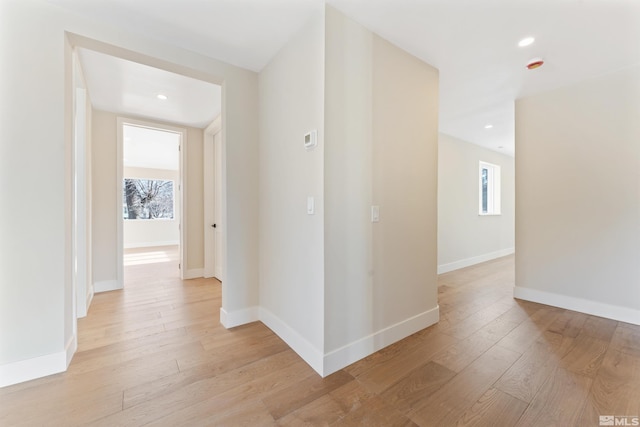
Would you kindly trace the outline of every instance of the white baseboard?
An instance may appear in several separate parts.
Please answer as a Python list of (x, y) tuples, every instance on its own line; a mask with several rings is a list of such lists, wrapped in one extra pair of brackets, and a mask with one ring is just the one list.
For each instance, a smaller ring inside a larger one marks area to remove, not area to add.
[(65, 370), (69, 365), (74, 355), (78, 348), (77, 335), (73, 335), (69, 340), (65, 348), (66, 357), (66, 361)]
[(514, 298), (553, 306), (583, 313), (633, 324), (640, 325), (640, 311), (625, 307), (621, 307), (590, 300), (541, 291), (529, 288), (519, 287), (514, 287)]
[(93, 299), (95, 293), (94, 286), (92, 285), (89, 293), (87, 296), (86, 306), (87, 310), (87, 314), (88, 312)]
[(202, 268), (198, 268), (196, 269), (191, 269), (185, 270), (184, 274), (183, 279), (187, 280), (189, 279), (200, 278), (204, 277), (204, 269)]
[(223, 308), (220, 309), (220, 323), (227, 329), (253, 322), (260, 320), (259, 307), (255, 306), (250, 308), (229, 312), (228, 312)]
[(390, 326), (351, 343), (345, 346), (325, 354), (323, 364), (323, 376), (329, 375), (379, 350), (411, 335), (436, 323), (439, 321), (439, 306)]
[(95, 282), (93, 286), (94, 286), (94, 293), (97, 293), (110, 291), (123, 289), (123, 287), (121, 283), (120, 283), (116, 280), (105, 280), (107, 281), (103, 281)]
[(65, 350), (60, 352), (46, 355), (10, 363), (4, 365), (0, 365), (0, 387), (4, 387), (66, 371), (67, 366), (66, 362), (67, 354)]
[(445, 273), (470, 266), (505, 256), (515, 253), (515, 248), (507, 248), (501, 250), (465, 259), (460, 260), (453, 262), (445, 264), (439, 265), (437, 269), (437, 274), (441, 274)]
[(4, 365), (0, 365), (0, 388), (32, 380), (44, 377), (66, 371), (77, 348), (77, 336), (75, 335), (70, 338), (65, 347), (64, 351), (10, 363)]
[(324, 354), (282, 320), (265, 308), (255, 306), (250, 308), (229, 313), (221, 307), (220, 312), (220, 321), (223, 326), (229, 328), (260, 320), (292, 348), (295, 352), (321, 376), (325, 377), (369, 355), (410, 335), (439, 322), (439, 306), (397, 323), (331, 352)]
[(321, 376), (325, 376), (323, 365), (323, 357), (322, 353), (296, 331), (294, 330), (286, 323), (269, 311), (261, 307), (259, 312), (260, 314), (260, 320), (288, 345), (308, 364)]
[(140, 243), (133, 242), (125, 243), (123, 245), (124, 249), (137, 248), (155, 247), (166, 246), (170, 246), (179, 245), (179, 240), (171, 241), (138, 242)]

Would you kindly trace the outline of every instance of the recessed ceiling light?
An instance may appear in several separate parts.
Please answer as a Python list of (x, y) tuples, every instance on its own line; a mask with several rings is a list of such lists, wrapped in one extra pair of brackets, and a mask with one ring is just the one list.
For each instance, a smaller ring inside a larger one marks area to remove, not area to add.
[(489, 129), (493, 128), (493, 125), (492, 124), (488, 124), (484, 126), (485, 129)]
[(530, 45), (534, 43), (535, 39), (534, 37), (526, 37), (519, 41), (518, 44), (519, 47), (525, 47)]
[(158, 99), (162, 100), (166, 100), (169, 98), (166, 95), (162, 94), (158, 94), (157, 97)]

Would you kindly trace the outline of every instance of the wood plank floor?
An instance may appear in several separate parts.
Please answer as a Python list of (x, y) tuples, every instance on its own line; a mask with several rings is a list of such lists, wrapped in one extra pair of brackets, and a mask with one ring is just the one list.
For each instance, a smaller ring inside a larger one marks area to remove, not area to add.
[(356, 425), (371, 426), (598, 426), (600, 415), (640, 415), (640, 327), (542, 305), (512, 299), (513, 257), (507, 257), (442, 275), (439, 279), (440, 323), (411, 336), (328, 377), (322, 379), (264, 325), (256, 323), (226, 331), (218, 322), (222, 286), (215, 280), (179, 280), (174, 262), (126, 266), (126, 290), (96, 295), (88, 317), (79, 321), (79, 348), (67, 372), (0, 389), (0, 425), (193, 426), (201, 425), (248, 426)]

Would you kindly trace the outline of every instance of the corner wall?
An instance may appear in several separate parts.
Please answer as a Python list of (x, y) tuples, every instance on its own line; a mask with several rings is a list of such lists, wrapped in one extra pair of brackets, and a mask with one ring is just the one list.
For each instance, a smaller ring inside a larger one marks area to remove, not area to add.
[[(438, 85), (438, 71), (379, 37), (332, 8), (326, 7), (325, 122), (325, 350), (324, 376), (438, 321), (436, 261)], [(380, 207), (380, 222), (371, 223), (371, 205)]]
[[(444, 273), (510, 254), (514, 252), (515, 238), (515, 181), (514, 158), (441, 133), (439, 137), (438, 158), (438, 274)], [(500, 166), (501, 174), (501, 215), (478, 215), (479, 167), (480, 160)]]
[[(323, 16), (316, 17), (303, 27), (260, 74), (260, 305), (243, 314), (245, 321), (260, 320), (271, 328), (323, 377), (438, 321), (436, 262), (436, 216), (438, 71), (385, 41), (329, 6)], [(313, 129), (318, 130), (318, 147), (310, 151), (303, 149), (304, 134)], [(380, 205), (380, 222), (371, 223), (371, 205)], [(315, 214), (306, 214), (308, 196), (315, 198)]]
[[(324, 196), (323, 192), (324, 138), (324, 16), (320, 14), (310, 20), (272, 60), (259, 75), (260, 114), (260, 319), (280, 336), (318, 372), (322, 372), (324, 299)], [(311, 130), (316, 130), (318, 146), (311, 150), (305, 150), (304, 135)], [(311, 216), (307, 212), (307, 197), (314, 197), (315, 211)]]
[(516, 247), (516, 278), (515, 297), (561, 307), (640, 325), (640, 163), (640, 67), (633, 67), (625, 70), (560, 89), (516, 101)]

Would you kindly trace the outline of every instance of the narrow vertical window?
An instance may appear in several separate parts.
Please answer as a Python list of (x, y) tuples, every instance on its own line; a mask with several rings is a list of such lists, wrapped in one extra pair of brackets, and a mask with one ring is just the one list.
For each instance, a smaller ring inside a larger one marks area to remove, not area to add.
[(479, 215), (500, 215), (501, 211), (500, 202), (500, 166), (480, 161), (479, 166)]
[(485, 167), (481, 167), (481, 195), (482, 199), (481, 203), (482, 205), (481, 209), (481, 213), (487, 214), (488, 210), (488, 182), (489, 170)]

